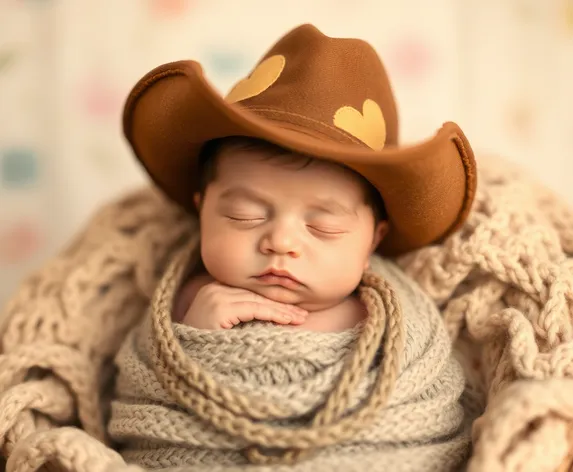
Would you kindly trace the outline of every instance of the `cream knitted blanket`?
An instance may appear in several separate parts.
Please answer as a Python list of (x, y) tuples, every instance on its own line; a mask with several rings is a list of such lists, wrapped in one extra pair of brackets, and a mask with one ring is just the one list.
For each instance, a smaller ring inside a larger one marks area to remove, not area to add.
[[(458, 470), (469, 454), (469, 428), (459, 399), (465, 384), (460, 364), (451, 356), (451, 346), (438, 310), (426, 295), (393, 264), (373, 257), (372, 271), (364, 275), (360, 295), (370, 312), (365, 324), (343, 333), (321, 333), (275, 327), (264, 323), (250, 323), (239, 329), (215, 331), (199, 330), (170, 322), (174, 295), (183, 276), (189, 254), (185, 251), (166, 272), (147, 317), (139, 327), (129, 335), (118, 356), (117, 400), (113, 401), (110, 434), (121, 446), (125, 461), (150, 469), (190, 466), (188, 470), (212, 470), (216, 466), (230, 466), (226, 470), (260, 470), (258, 466), (248, 467), (247, 462), (289, 464), (284, 470), (295, 471), (335, 470), (364, 471), (382, 465), (393, 471)], [(266, 455), (260, 448), (278, 448), (282, 454)]]
[[(564, 471), (569, 469), (573, 418), (573, 327), (571, 322), (573, 227), (573, 213), (570, 207), (511, 165), (480, 158), (478, 193), (473, 212), (462, 230), (439, 245), (418, 251), (396, 262), (438, 305), (468, 381), (465, 406), (480, 416), (473, 426), (473, 449), (467, 465), (468, 471)], [(149, 189), (123, 197), (102, 208), (68, 247), (24, 281), (4, 310), (0, 362), (0, 442), (8, 471), (33, 471), (47, 465), (70, 471), (94, 472), (126, 469), (125, 460), (113, 449), (105, 430), (111, 398), (112, 362), (130, 329), (145, 318), (145, 311), (168, 264), (193, 231), (193, 223)], [(398, 392), (399, 378), (393, 391)]]

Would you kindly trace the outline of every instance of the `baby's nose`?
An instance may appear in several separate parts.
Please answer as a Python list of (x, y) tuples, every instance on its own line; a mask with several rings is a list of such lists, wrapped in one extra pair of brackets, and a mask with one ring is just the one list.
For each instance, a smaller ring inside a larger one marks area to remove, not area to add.
[(294, 232), (279, 228), (277, 228), (269, 232), (269, 234), (262, 240), (262, 252), (283, 255), (288, 255), (297, 258), (301, 256), (301, 245), (299, 239)]

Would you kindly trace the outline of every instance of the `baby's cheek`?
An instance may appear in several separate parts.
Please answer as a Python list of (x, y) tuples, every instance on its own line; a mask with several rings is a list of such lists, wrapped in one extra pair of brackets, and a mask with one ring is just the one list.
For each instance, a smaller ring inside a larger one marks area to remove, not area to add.
[(320, 283), (318, 286), (320, 290), (324, 291), (324, 295), (330, 297), (345, 297), (352, 293), (361, 280), (363, 269), (363, 260), (356, 254), (341, 254), (337, 255), (330, 254), (329, 257), (325, 257), (325, 264), (320, 267), (315, 266), (317, 271), (316, 278)]
[(216, 279), (223, 283), (232, 284), (240, 275), (241, 268), (246, 268), (246, 262), (245, 260), (246, 252), (245, 248), (240, 244), (240, 240), (223, 236), (214, 236), (202, 239), (201, 253), (203, 262), (208, 272)]

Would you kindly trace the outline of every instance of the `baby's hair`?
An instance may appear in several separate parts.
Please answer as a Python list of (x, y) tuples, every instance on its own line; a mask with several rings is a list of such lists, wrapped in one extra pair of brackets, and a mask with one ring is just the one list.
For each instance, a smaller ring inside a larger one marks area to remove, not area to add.
[[(261, 139), (239, 136), (231, 136), (208, 141), (202, 148), (199, 157), (199, 173), (200, 177), (199, 194), (203, 196), (209, 183), (215, 180), (217, 156), (224, 151), (262, 151), (263, 159), (282, 158), (291, 158), (291, 163), (301, 162), (300, 168), (308, 167), (316, 158), (294, 153), (290, 150)], [(387, 216), (384, 204), (380, 194), (374, 186), (361, 175), (345, 166), (332, 162), (332, 164), (340, 166), (356, 175), (364, 188), (365, 198), (365, 203), (372, 208), (376, 223), (387, 220)]]

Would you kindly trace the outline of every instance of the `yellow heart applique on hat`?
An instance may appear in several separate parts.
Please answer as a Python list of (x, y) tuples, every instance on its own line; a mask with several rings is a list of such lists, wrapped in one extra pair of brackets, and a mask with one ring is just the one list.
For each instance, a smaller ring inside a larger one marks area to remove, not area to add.
[(286, 64), (286, 58), (282, 55), (274, 55), (261, 62), (252, 72), (249, 77), (242, 80), (235, 85), (229, 93), (226, 98), (229, 103), (233, 103), (253, 97), (258, 95), (267, 89), (276, 82), (280, 76)]
[(344, 106), (338, 109), (335, 114), (333, 120), (335, 126), (357, 138), (374, 150), (380, 150), (384, 148), (386, 137), (386, 123), (382, 111), (377, 103), (370, 99), (364, 100), (362, 113), (351, 106)]

